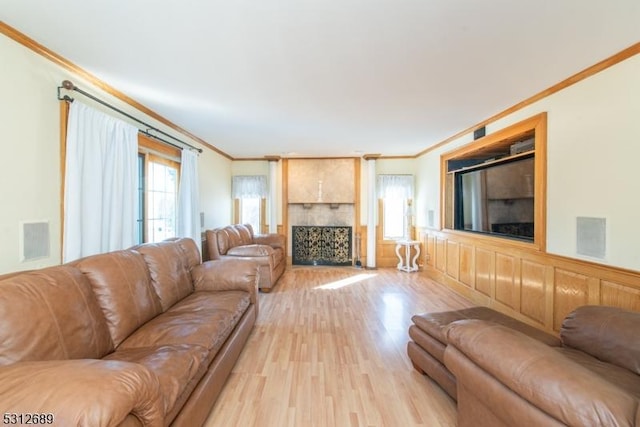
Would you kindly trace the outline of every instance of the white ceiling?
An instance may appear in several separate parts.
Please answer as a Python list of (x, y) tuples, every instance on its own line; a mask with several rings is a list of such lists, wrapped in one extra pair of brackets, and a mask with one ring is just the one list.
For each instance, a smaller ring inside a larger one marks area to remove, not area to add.
[(378, 153), (389, 156), (415, 154), (487, 118), (640, 41), (640, 0), (369, 0), (128, 0), (98, 1), (76, 0), (0, 0), (0, 19), (93, 75), (234, 158), (261, 157), (265, 155), (323, 157)]

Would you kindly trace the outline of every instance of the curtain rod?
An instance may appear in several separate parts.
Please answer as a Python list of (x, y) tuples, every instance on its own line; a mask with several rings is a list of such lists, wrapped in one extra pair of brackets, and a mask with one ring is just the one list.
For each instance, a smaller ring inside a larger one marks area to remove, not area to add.
[[(179, 149), (183, 149), (185, 146), (202, 153), (203, 150), (185, 142), (135, 117), (112, 105), (77, 87), (70, 80), (64, 80), (61, 86), (58, 86), (58, 99), (73, 103), (74, 99), (67, 95), (61, 96), (60, 90), (62, 89), (75, 91), (125, 116), (147, 127), (147, 131), (140, 130), (141, 133), (154, 138), (164, 143)], [(151, 130), (160, 133), (184, 145), (180, 146), (150, 133), (148, 132)]]

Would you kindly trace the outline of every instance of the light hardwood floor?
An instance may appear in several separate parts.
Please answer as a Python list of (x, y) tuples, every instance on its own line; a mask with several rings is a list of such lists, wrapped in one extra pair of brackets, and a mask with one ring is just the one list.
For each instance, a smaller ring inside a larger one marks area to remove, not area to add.
[(347, 267), (289, 267), (271, 293), (261, 293), (258, 320), (244, 350), (206, 422), (206, 427), (253, 426), (268, 427), (305, 426), (456, 426), (456, 404), (432, 381), (414, 370), (406, 353), (411, 315), (416, 313), (462, 308), (472, 305), (469, 301), (418, 273), (406, 273), (391, 269), (366, 270)]

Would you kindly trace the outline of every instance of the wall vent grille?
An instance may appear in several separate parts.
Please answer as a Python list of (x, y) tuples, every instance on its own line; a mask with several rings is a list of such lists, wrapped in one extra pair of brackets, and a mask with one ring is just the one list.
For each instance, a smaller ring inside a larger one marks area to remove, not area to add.
[(20, 227), (21, 229), (20, 249), (21, 261), (30, 261), (51, 256), (50, 255), (50, 248), (49, 225), (49, 221), (38, 221), (34, 222), (22, 222)]
[(606, 247), (606, 218), (577, 217), (577, 253), (579, 254), (601, 259), (605, 259)]

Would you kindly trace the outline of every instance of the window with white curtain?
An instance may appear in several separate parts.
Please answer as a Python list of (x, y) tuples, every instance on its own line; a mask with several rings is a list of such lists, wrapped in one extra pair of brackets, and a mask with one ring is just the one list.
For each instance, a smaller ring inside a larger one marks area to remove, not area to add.
[(63, 229), (63, 261), (66, 262), (86, 256), (130, 247), (135, 244), (160, 241), (173, 237), (191, 237), (199, 247), (201, 240), (201, 227), (200, 223), (197, 152), (190, 150), (182, 150), (140, 134), (138, 128), (75, 100), (64, 113), (66, 138), (62, 147), (65, 159)]
[(378, 196), (381, 201), (381, 215), (382, 235), (384, 239), (412, 239), (411, 232), (412, 204), (414, 189), (414, 180), (413, 175), (378, 175), (377, 180), (377, 186)]
[(254, 233), (258, 234), (262, 232), (262, 224), (264, 223), (265, 209), (265, 201), (268, 193), (266, 176), (262, 175), (238, 175), (232, 177), (232, 196), (235, 201), (236, 210), (234, 215), (236, 222), (252, 225)]

